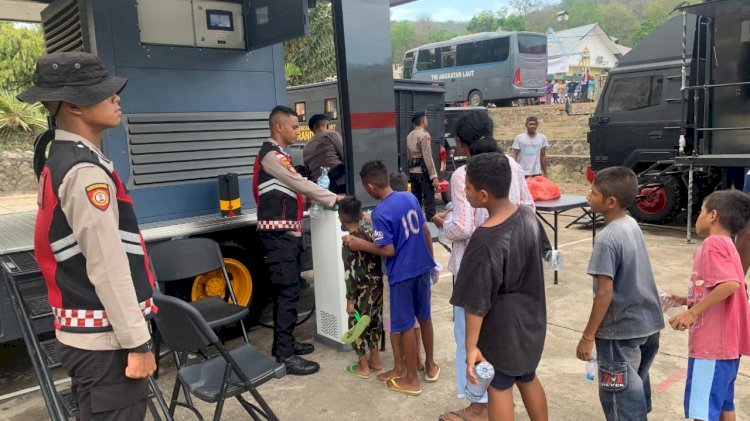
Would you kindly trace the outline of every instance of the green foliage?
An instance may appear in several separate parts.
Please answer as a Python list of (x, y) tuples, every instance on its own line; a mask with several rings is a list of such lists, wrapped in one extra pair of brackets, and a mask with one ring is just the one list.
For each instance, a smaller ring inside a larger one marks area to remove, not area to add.
[(398, 63), (402, 62), (405, 52), (409, 49), (418, 45), (416, 42), (416, 31), (413, 22), (407, 21), (395, 21), (391, 23), (392, 51), (392, 58), (394, 63)]
[(40, 103), (31, 104), (23, 103), (17, 100), (14, 92), (3, 89), (0, 92), (0, 135), (4, 138), (9, 136), (13, 133), (22, 132), (37, 132), (46, 128), (46, 120), (43, 105)]
[(502, 29), (506, 31), (526, 31), (526, 24), (525, 20), (522, 16), (518, 15), (508, 15), (504, 20), (502, 24)]
[(289, 41), (284, 44), (286, 68), (288, 72), (286, 76), (288, 85), (292, 86), (320, 82), (336, 76), (336, 60), (333, 33), (333, 25), (331, 4), (327, 2), (319, 2), (316, 8), (312, 9), (309, 16), (309, 35)]
[(31, 80), (36, 59), (44, 53), (44, 41), (40, 26), (18, 26), (10, 22), (0, 22), (0, 89), (16, 89), (25, 83)]
[(498, 11), (483, 10), (475, 14), (469, 22), (467, 26), (467, 31), (471, 33), (484, 32), (494, 32), (501, 26), (505, 18), (506, 10), (502, 9)]

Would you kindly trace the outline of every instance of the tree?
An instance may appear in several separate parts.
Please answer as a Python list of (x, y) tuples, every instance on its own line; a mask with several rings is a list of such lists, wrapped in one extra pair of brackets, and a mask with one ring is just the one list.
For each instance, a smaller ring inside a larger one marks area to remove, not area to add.
[(416, 32), (412, 22), (408, 21), (396, 21), (391, 23), (392, 51), (392, 58), (394, 63), (402, 63), (404, 55), (407, 50), (416, 46)]
[(43, 35), (40, 27), (36, 25), (32, 26), (18, 26), (9, 22), (0, 22), (0, 88), (7, 89), (14, 91), (20, 87), (30, 82), (37, 58), (45, 53)]
[(522, 17), (526, 17), (529, 13), (535, 10), (539, 9), (545, 5), (545, 0), (510, 0), (509, 3), (511, 8), (519, 12)]
[(452, 31), (448, 29), (440, 28), (442, 29), (431, 30), (427, 35), (427, 42), (435, 42), (447, 40), (451, 39), (459, 35), (459, 33)]
[(466, 28), (470, 33), (485, 32), (495, 32), (502, 24), (505, 17), (505, 10), (495, 11), (495, 12), (487, 10), (481, 11), (475, 14), (469, 22)]
[(336, 76), (336, 58), (333, 34), (333, 25), (331, 4), (327, 2), (319, 2), (317, 6), (309, 12), (309, 35), (288, 41), (284, 45), (286, 63), (291, 64), (288, 68), (294, 70), (291, 75), (286, 75), (289, 85), (298, 85), (324, 81), (328, 78)]
[(599, 6), (599, 13), (603, 19), (599, 23), (603, 30), (611, 37), (617, 38), (620, 41), (625, 41), (631, 34), (637, 25), (637, 20), (632, 10), (628, 7), (620, 3), (613, 2), (606, 5), (603, 4)]
[(523, 16), (517, 15), (511, 15), (504, 18), (501, 26), (503, 30), (508, 31), (526, 31), (526, 24), (525, 20)]

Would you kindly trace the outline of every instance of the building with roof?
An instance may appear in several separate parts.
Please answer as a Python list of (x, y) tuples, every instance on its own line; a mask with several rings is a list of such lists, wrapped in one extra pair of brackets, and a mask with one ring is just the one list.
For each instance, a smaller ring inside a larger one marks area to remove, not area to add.
[(617, 65), (620, 58), (631, 49), (621, 45), (611, 37), (596, 23), (577, 27), (558, 31), (551, 28), (547, 29), (548, 45), (548, 73), (556, 79), (567, 79), (571, 80), (578, 79), (588, 72), (591, 77), (600, 80), (605, 77), (609, 70)]

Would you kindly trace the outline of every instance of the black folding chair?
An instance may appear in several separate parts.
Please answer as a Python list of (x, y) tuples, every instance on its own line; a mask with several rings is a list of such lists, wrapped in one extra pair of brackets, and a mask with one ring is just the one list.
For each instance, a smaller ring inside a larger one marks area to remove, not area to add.
[[(219, 351), (214, 357), (179, 368), (170, 404), (169, 412), (173, 415), (177, 405), (190, 409), (200, 420), (204, 419), (191, 402), (190, 393), (204, 401), (216, 404), (213, 420), (220, 420), (225, 399), (235, 397), (255, 421), (261, 419), (259, 415), (268, 420), (278, 419), (256, 388), (273, 378), (282, 378), (286, 373), (285, 366), (274, 361), (255, 350), (252, 346), (245, 342), (230, 350), (226, 349), (215, 333), (196, 308), (178, 298), (167, 296), (155, 290), (154, 301), (158, 308), (155, 321), (163, 337), (164, 342), (172, 349), (181, 354), (196, 353), (207, 355), (207, 347), (213, 346)], [(250, 392), (260, 408), (244, 399), (240, 394)], [(179, 393), (181, 386), (185, 389), (186, 402), (178, 402)]]
[[(213, 296), (190, 303), (202, 316), (211, 328), (215, 330), (240, 323), (242, 334), (245, 342), (249, 342), (243, 320), (250, 312), (246, 307), (238, 305), (231, 282), (227, 273), (219, 245), (213, 240), (206, 238), (189, 238), (170, 241), (155, 245), (149, 251), (151, 266), (161, 290), (165, 292), (164, 283), (187, 279), (216, 270), (221, 268), (227, 287), (228, 297)], [(159, 361), (161, 357), (161, 331), (156, 328), (155, 341), (155, 349), (157, 357), (157, 374)], [(175, 363), (179, 363), (177, 355)], [(225, 301), (230, 298), (232, 302)]]

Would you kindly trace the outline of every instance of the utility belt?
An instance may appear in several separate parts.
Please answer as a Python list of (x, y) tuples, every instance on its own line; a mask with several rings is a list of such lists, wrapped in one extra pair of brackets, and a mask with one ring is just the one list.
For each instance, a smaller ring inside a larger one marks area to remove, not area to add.
[(412, 158), (408, 159), (408, 166), (410, 170), (419, 167), (421, 170), (423, 174), (428, 174), (429, 172), (424, 160), (421, 156), (420, 158)]

